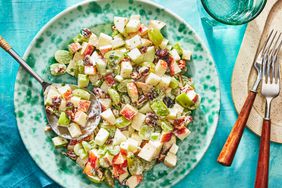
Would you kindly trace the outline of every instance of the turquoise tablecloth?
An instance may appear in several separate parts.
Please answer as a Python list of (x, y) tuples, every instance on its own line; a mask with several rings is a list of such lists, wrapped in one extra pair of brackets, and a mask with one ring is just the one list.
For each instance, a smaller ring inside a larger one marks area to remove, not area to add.
[[(236, 57), (238, 53), (244, 32), (246, 26), (234, 27), (216, 27), (212, 29), (208, 27), (203, 27), (197, 5), (196, 0), (157, 0), (157, 2), (168, 8), (186, 20), (200, 35), (209, 47), (215, 60), (220, 79), (221, 93), (221, 107), (219, 124), (216, 133), (209, 149), (199, 164), (188, 176), (175, 186), (179, 188), (188, 187), (209, 187), (213, 188), (230, 187), (253, 187), (256, 167), (259, 144), (259, 138), (247, 129), (244, 134), (232, 167), (222, 167), (216, 161), (217, 156), (237, 116), (231, 98), (231, 76)], [(18, 66), (19, 65), (0, 49), (0, 187), (6, 188), (11, 187), (59, 187), (38, 168), (29, 155), (20, 139), (16, 124), (13, 101), (14, 84)], [(77, 0), (61, 0), (57, 1), (47, 0), (0, 0), (0, 34), (9, 41), (14, 48), (22, 55), (34, 36), (44, 24), (54, 16), (66, 8), (78, 2)], [(280, 158), (282, 147), (276, 144), (271, 144), (271, 150), (270, 173), (270, 187), (282, 187), (282, 161)]]

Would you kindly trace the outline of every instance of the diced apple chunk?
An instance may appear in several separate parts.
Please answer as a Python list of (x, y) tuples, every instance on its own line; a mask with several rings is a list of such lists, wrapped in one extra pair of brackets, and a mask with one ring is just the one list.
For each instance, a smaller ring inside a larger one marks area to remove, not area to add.
[(149, 102), (148, 102), (138, 111), (141, 113), (146, 114), (144, 113), (152, 112), (153, 111), (150, 106)]
[(106, 110), (100, 114), (103, 119), (109, 123), (109, 124), (114, 125), (116, 121), (116, 119), (111, 109), (110, 108)]
[(150, 40), (142, 38), (141, 41), (142, 42), (141, 46), (146, 46), (147, 47), (153, 44), (152, 43)]
[(189, 129), (185, 127), (182, 127), (184, 128), (174, 131), (175, 136), (179, 138), (181, 140), (183, 140), (191, 133)]
[(134, 119), (133, 118), (138, 112), (139, 111), (132, 106), (128, 104), (126, 104), (122, 109), (120, 112), (121, 115), (128, 120)]
[(72, 91), (71, 87), (68, 85), (64, 85), (66, 86), (58, 87), (58, 92), (66, 99), (68, 99), (70, 96), (72, 92)]
[(146, 94), (151, 91), (151, 90), (153, 86), (145, 83), (143, 82), (135, 82), (136, 86), (141, 89), (144, 94)]
[(154, 46), (150, 46), (146, 49), (148, 50), (143, 54), (143, 61), (146, 62), (153, 62), (155, 57), (155, 47)]
[(149, 28), (152, 28), (160, 30), (166, 25), (166, 23), (158, 20), (150, 20), (149, 24)]
[(117, 37), (116, 35), (112, 41), (112, 49), (115, 49), (123, 46), (125, 43), (123, 39), (120, 35), (117, 35)]
[(164, 75), (163, 78), (162, 76), (158, 86), (162, 89), (162, 88), (167, 89), (168, 88), (171, 81), (171, 77), (169, 76)]
[(147, 77), (145, 81), (145, 83), (153, 86), (159, 85), (157, 84), (159, 83), (161, 78), (157, 75), (153, 73), (150, 73)]
[(92, 33), (89, 38), (89, 41), (88, 42), (97, 48), (98, 46), (98, 37), (93, 33)]
[(99, 37), (98, 42), (99, 49), (104, 46), (108, 46), (110, 45), (111, 47), (112, 43), (112, 37), (104, 33), (100, 33)]
[(136, 133), (132, 133), (131, 136), (131, 138), (137, 141), (138, 143), (138, 148), (141, 144), (143, 139)]
[(165, 49), (167, 47), (169, 40), (165, 39), (163, 39), (162, 43), (159, 45), (161, 49)]
[(175, 61), (181, 60), (180, 59), (180, 57), (176, 49), (172, 49), (170, 52), (171, 55)]
[(125, 30), (125, 27), (128, 21), (128, 19), (124, 17), (114, 17), (114, 24), (116, 28), (119, 32), (123, 34)]
[(86, 55), (91, 55), (92, 54), (94, 50), (94, 46), (92, 44), (88, 43), (83, 43), (81, 51), (81, 56), (82, 54), (84, 58)]
[(131, 124), (131, 127), (138, 131), (139, 131), (145, 120), (146, 116), (146, 115), (143, 114), (138, 112), (134, 117)]
[(132, 72), (133, 69), (131, 64), (130, 61), (122, 61), (121, 64), (121, 68), (120, 75), (124, 78), (130, 78), (130, 76)]
[(140, 63), (142, 60), (142, 55), (138, 48), (136, 48), (132, 49), (129, 53), (128, 51), (128, 55), (132, 61), (136, 63)]
[(96, 71), (95, 67), (91, 66), (84, 66), (84, 74), (87, 75), (95, 75), (96, 73)]
[(160, 152), (162, 147), (162, 143), (158, 141), (149, 141), (141, 150), (138, 155), (141, 158), (149, 162), (151, 161), (158, 156)]
[(173, 144), (170, 149), (169, 152), (176, 155), (177, 152), (179, 147), (175, 144)]
[(126, 26), (125, 28), (127, 33), (132, 33), (137, 32), (140, 26), (140, 17), (135, 16), (131, 16), (131, 17), (126, 25)]
[(129, 39), (125, 41), (126, 45), (126, 47), (130, 49), (130, 50), (136, 48), (140, 47), (142, 44), (141, 37), (139, 35), (135, 35), (135, 36), (130, 39)]
[(170, 63), (170, 67), (168, 68), (170, 68), (170, 72), (171, 76), (173, 76), (181, 72), (181, 70), (177, 63), (175, 62), (177, 61), (173, 61)]
[(139, 157), (149, 162), (150, 162), (154, 159), (156, 148), (152, 145), (149, 143), (145, 144), (145, 145), (138, 154), (138, 158)]
[(81, 111), (77, 111), (75, 114), (74, 121), (75, 122), (80, 125), (80, 126), (85, 127), (87, 122), (87, 114)]
[(118, 129), (116, 129), (115, 135), (113, 141), (113, 145), (119, 145), (123, 142), (127, 140), (127, 137)]
[(142, 180), (142, 176), (140, 175), (134, 175), (130, 177), (129, 177), (126, 182), (126, 184), (129, 188), (133, 188), (137, 187)]
[(71, 123), (69, 127), (68, 126), (68, 130), (72, 138), (75, 138), (80, 136), (81, 135), (82, 135), (81, 129), (80, 129), (79, 125), (75, 123)]
[(159, 76), (163, 76), (165, 73), (168, 67), (167, 62), (163, 60), (160, 59), (156, 65), (155, 68), (155, 73)]
[(169, 116), (168, 114), (167, 118), (172, 120), (176, 119), (177, 115), (177, 111), (176, 110), (172, 108), (173, 109), (169, 109)]
[(56, 97), (60, 98), (59, 97), (61, 96), (57, 89), (53, 86), (49, 86), (47, 96), (45, 101), (45, 105), (51, 105), (52, 103), (52, 99)]
[(95, 143), (99, 145), (100, 146), (101, 146), (105, 143), (109, 136), (109, 132), (105, 129), (104, 128), (100, 128), (99, 132), (98, 133), (95, 138)]
[(81, 101), (80, 97), (74, 96), (72, 96), (70, 100), (71, 102), (74, 106), (74, 107), (78, 107), (79, 105), (80, 99)]
[(192, 52), (187, 50), (183, 50), (182, 57), (182, 59), (190, 61), (191, 60)]
[(129, 175), (127, 168), (125, 166), (124, 171), (125, 169), (125, 173), (121, 174), (118, 178), (119, 182), (122, 183)]
[(176, 155), (170, 152), (168, 152), (168, 153), (164, 160), (164, 164), (168, 167), (171, 168), (175, 167), (176, 163), (177, 163), (177, 159)]
[(78, 110), (80, 111), (87, 112), (91, 104), (91, 101), (85, 100), (80, 100), (79, 103)]
[(138, 149), (138, 141), (134, 140), (136, 139), (128, 138), (127, 142), (128, 146), (127, 150), (130, 152), (131, 152), (135, 153)]
[(99, 99), (101, 105), (103, 109), (106, 109), (104, 110), (111, 108), (111, 99), (107, 98), (105, 99)]

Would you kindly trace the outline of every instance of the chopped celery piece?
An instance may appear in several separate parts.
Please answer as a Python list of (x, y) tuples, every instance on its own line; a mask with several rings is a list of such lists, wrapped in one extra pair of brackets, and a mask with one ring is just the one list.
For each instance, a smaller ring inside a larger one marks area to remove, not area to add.
[(85, 151), (88, 152), (90, 149), (91, 151), (92, 146), (87, 142), (86, 141), (82, 141), (82, 145)]
[(173, 126), (169, 123), (167, 122), (163, 122), (163, 120), (160, 124), (163, 131), (166, 132), (171, 132), (173, 130)]
[(73, 38), (73, 41), (76, 42), (83, 43), (81, 42), (86, 42), (87, 40), (88, 39), (84, 37), (80, 34), (79, 34)]
[(139, 132), (139, 135), (142, 139), (149, 140), (152, 133), (153, 133), (154, 129), (153, 127), (146, 125), (142, 125)]
[(76, 89), (72, 91), (72, 93), (73, 95), (81, 98), (86, 100), (90, 100), (90, 94), (86, 91), (82, 89)]
[(150, 137), (150, 138), (152, 141), (156, 141), (159, 140), (160, 134), (161, 133), (152, 133)]
[(119, 93), (115, 90), (110, 88), (109, 90), (108, 88), (108, 94), (109, 94), (111, 99), (113, 103), (113, 105), (118, 105), (120, 102), (120, 97)]
[(152, 110), (158, 115), (161, 116), (167, 116), (169, 113), (169, 111), (167, 107), (164, 103), (163, 101), (154, 101), (151, 105)]
[(78, 74), (83, 74), (84, 72), (84, 65), (82, 60), (77, 60), (79, 61), (75, 61), (74, 70), (73, 69), (75, 77), (78, 77)]
[(89, 79), (87, 75), (82, 74), (78, 74), (78, 87), (82, 88), (87, 87), (89, 83)]
[(130, 125), (131, 121), (128, 120), (122, 116), (116, 119), (116, 124), (114, 125), (118, 128), (122, 128), (127, 126)]
[(178, 53), (180, 55), (184, 54), (183, 53), (183, 50), (180, 43), (176, 43), (173, 47)]
[(194, 105), (194, 102), (188, 97), (186, 93), (183, 93), (179, 95), (176, 97), (176, 100), (182, 107), (187, 108), (188, 108)]
[(58, 120), (58, 124), (61, 126), (69, 126), (70, 122), (70, 120), (67, 116), (65, 112), (61, 112), (61, 113)]
[(163, 36), (160, 31), (160, 30), (152, 28), (148, 30), (148, 36), (150, 40), (154, 43), (154, 45), (158, 46), (159, 45), (162, 43), (164, 37)]
[(174, 89), (178, 87), (179, 86), (179, 82), (173, 77), (171, 77), (171, 81), (169, 85), (170, 88)]

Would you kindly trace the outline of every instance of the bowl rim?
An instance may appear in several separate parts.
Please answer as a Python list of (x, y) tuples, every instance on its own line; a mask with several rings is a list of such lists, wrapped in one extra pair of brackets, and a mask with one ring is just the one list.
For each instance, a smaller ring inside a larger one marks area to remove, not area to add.
[[(190, 24), (189, 24), (182, 18), (175, 13), (159, 4), (155, 2), (148, 0), (136, 0), (132, 2), (143, 3), (163, 10), (170, 15), (183, 24), (192, 31), (194, 37), (201, 45), (207, 56), (212, 62), (214, 66), (215, 70), (215, 74), (217, 75), (215, 84), (217, 88), (217, 95), (219, 102), (216, 111), (218, 113), (214, 114), (215, 118), (214, 122), (215, 126), (214, 126), (212, 134), (210, 135), (210, 139), (207, 145), (203, 148), (204, 152), (202, 154), (199, 159), (190, 170), (185, 171), (185, 173), (174, 181), (173, 183), (167, 186), (172, 186), (177, 184), (189, 174), (198, 164), (202, 159), (206, 153), (211, 144), (217, 129), (220, 114), (221, 98), (220, 84), (215, 62), (209, 50), (204, 42), (196, 32)], [(24, 53), (23, 58), (26, 60), (32, 49), (37, 39), (41, 36), (44, 31), (48, 28), (58, 19), (62, 17), (78, 7), (79, 6), (84, 6), (92, 2), (102, 2), (105, 0), (87, 0), (75, 4), (68, 7), (63, 10), (53, 17), (39, 30), (30, 43)], [(23, 141), (24, 145), (32, 159), (41, 170), (51, 179), (59, 185), (64, 186), (54, 178), (52, 174), (49, 173), (43, 169), (38, 161), (34, 159), (33, 155), (32, 155), (27, 147), (27, 143), (23, 138), (22, 133), (19, 128), (19, 126), (17, 126), (22, 142)], [(16, 98), (17, 94), (14, 89), (14, 105), (16, 102)], [(20, 68), (17, 73), (16, 78), (20, 75)], [(15, 81), (14, 87), (16, 90), (17, 81)], [(16, 119), (18, 123), (18, 118), (16, 115)], [(16, 113), (16, 108), (14, 108), (14, 109)]]

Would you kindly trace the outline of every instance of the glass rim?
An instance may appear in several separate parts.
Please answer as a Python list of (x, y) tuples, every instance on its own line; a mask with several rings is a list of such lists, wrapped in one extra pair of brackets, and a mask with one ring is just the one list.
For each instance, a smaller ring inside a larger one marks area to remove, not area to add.
[(205, 10), (212, 18), (221, 23), (229, 25), (241, 25), (249, 22), (256, 18), (262, 11), (264, 8), (266, 4), (267, 0), (263, 0), (263, 3), (259, 11), (251, 17), (250, 18), (245, 20), (242, 22), (236, 22), (238, 23), (230, 22), (226, 21), (215, 16), (209, 9), (204, 2), (204, 0), (201, 0), (201, 2)]

